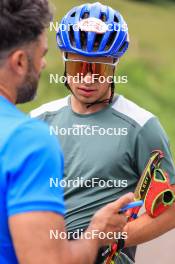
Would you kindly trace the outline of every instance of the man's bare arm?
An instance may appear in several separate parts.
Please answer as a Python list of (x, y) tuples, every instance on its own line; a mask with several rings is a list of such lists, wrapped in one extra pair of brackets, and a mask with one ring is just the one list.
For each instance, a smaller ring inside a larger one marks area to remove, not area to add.
[[(65, 232), (64, 222), (64, 218), (60, 215), (54, 213), (48, 212), (34, 212), (30, 213), (26, 213), (17, 215), (10, 218), (10, 227), (15, 247), (16, 253), (21, 264), (45, 264), (60, 263), (64, 264), (69, 263), (92, 263), (95, 257), (98, 247), (98, 240), (92, 240), (90, 244), (89, 242), (84, 240), (82, 245), (82, 241), (69, 242), (65, 239), (50, 238), (50, 231), (53, 230), (59, 234), (62, 232)], [(91, 250), (91, 254), (89, 254), (88, 250)], [(87, 262), (87, 255), (89, 259), (89, 262)], [(79, 258), (76, 257), (76, 254), (79, 255)], [(88, 245), (86, 246), (86, 241)]]
[[(65, 231), (64, 218), (60, 215), (50, 212), (33, 212), (29, 213), (18, 214), (9, 218), (9, 222), (10, 230), (18, 259), (20, 264), (54, 264), (58, 263), (65, 264), (69, 263), (72, 264), (90, 264), (94, 263), (97, 253), (99, 247), (105, 244), (111, 243), (114, 241), (100, 240), (98, 237), (94, 239), (82, 239), (78, 241), (73, 241), (69, 242), (65, 239), (50, 239), (50, 230), (57, 230), (58, 234)], [(111, 203), (100, 210), (95, 214), (87, 231), (88, 232), (95, 230), (106, 233), (110, 231), (115, 232), (122, 231), (126, 223), (126, 216), (118, 214), (119, 209), (127, 203), (133, 201), (133, 195), (129, 194), (115, 202)]]

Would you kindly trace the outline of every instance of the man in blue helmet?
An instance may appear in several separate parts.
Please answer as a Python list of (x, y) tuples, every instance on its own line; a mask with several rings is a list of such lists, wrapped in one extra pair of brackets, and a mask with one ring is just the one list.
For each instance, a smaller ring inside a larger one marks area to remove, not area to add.
[[(120, 13), (107, 6), (97, 3), (92, 4), (85, 4), (74, 8), (67, 13), (60, 23), (65, 26), (60, 28), (57, 34), (58, 45), (62, 52), (65, 65), (65, 76), (67, 80), (66, 85), (72, 94), (65, 98), (48, 103), (31, 112), (31, 116), (43, 119), (50, 125), (50, 132), (58, 135), (65, 157), (65, 167), (64, 178), (67, 182), (76, 180), (80, 183), (75, 186), (70, 184), (65, 186), (66, 218), (66, 224), (68, 231), (73, 232), (85, 230), (94, 212), (103, 205), (118, 198), (127, 192), (134, 191), (140, 176), (143, 171), (152, 151), (159, 149), (165, 153), (165, 158), (162, 163), (162, 167), (169, 174), (171, 185), (175, 184), (175, 170), (166, 134), (155, 116), (124, 97), (120, 95), (114, 95), (114, 78), (115, 66), (127, 50), (129, 43), (129, 38), (127, 25)], [(122, 263), (133, 263), (135, 256), (135, 246), (139, 244), (150, 240), (161, 235), (175, 226), (175, 209), (174, 205), (155, 220), (145, 214), (133, 222), (127, 224), (125, 229), (128, 234), (128, 239), (120, 246), (123, 247)], [(100, 252), (96, 264), (101, 262)]]

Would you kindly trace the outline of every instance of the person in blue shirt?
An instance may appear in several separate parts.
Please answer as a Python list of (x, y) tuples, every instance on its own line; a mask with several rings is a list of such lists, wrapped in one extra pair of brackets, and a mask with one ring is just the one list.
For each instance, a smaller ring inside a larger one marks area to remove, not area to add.
[(52, 188), (49, 183), (50, 178), (61, 181), (63, 173), (63, 158), (58, 141), (54, 137), (50, 136), (48, 127), (43, 123), (39, 121), (31, 119), (22, 113), (16, 108), (15, 104), (23, 103), (32, 100), (35, 96), (40, 75), (46, 64), (44, 57), (47, 51), (47, 39), (45, 31), (51, 16), (47, 0), (8, 0), (0, 2), (0, 34), (1, 38), (0, 45), (0, 230), (0, 264), (31, 264), (80, 263), (85, 264), (94, 262), (99, 247), (114, 242), (106, 237), (103, 240), (98, 236), (99, 232), (117, 232), (122, 231), (126, 223), (126, 216), (118, 213), (120, 208), (133, 199), (133, 195), (131, 193), (99, 210), (93, 217), (91, 222), (85, 234), (93, 234), (93, 230), (97, 230), (97, 237), (89, 239), (82, 238), (81, 240), (69, 242), (65, 239), (51, 239), (49, 231), (56, 230), (60, 233), (65, 233), (63, 191), (60, 186)]

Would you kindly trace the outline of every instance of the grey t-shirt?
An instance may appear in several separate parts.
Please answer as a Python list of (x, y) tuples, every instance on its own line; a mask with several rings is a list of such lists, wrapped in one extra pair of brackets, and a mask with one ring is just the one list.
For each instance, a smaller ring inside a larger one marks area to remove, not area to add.
[[(170, 178), (171, 184), (175, 184), (175, 169), (172, 158), (167, 137), (165, 132), (155, 116), (122, 96), (116, 96), (112, 104), (100, 111), (92, 114), (77, 114), (71, 110), (70, 95), (68, 97), (48, 103), (32, 111), (30, 115), (44, 120), (50, 125), (50, 133), (56, 134), (61, 144), (65, 159), (64, 174), (64, 179), (69, 186), (65, 187), (65, 202), (67, 210), (65, 219), (68, 231), (73, 231), (87, 227), (93, 214), (101, 207), (108, 203), (117, 199), (124, 194), (134, 190), (141, 174), (153, 150), (159, 149), (163, 151), (165, 156), (162, 162), (162, 168), (168, 172)], [(73, 186), (73, 180), (78, 179), (81, 186)]]

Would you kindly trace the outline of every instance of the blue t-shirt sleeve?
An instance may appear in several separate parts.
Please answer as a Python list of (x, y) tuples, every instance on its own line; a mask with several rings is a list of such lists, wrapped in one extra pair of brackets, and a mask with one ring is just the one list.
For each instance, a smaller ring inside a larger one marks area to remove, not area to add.
[(50, 182), (51, 177), (54, 182), (59, 182), (62, 178), (64, 165), (63, 162), (63, 157), (57, 139), (49, 134), (49, 130), (47, 126), (41, 122), (36, 120), (31, 120), (20, 126), (11, 137), (5, 153), (5, 168), (7, 168), (6, 174), (7, 194), (7, 210), (8, 216), (20, 213), (35, 211), (51, 211), (59, 214), (64, 215), (63, 191), (59, 184), (51, 187)]

